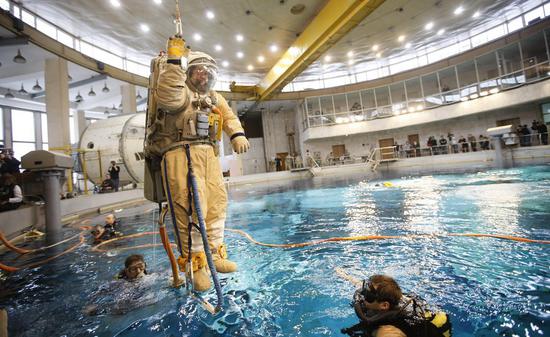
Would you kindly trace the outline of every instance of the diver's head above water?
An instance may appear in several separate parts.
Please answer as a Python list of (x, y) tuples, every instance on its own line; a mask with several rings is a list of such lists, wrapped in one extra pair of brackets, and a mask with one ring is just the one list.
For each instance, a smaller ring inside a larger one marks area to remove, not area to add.
[(125, 269), (119, 273), (119, 278), (121, 278), (130, 281), (132, 281), (140, 278), (147, 274), (146, 268), (146, 264), (142, 255), (135, 254), (129, 256), (125, 261)]
[(361, 289), (357, 290), (354, 296), (354, 308), (360, 319), (366, 319), (366, 317), (382, 312), (394, 310), (398, 307), (402, 297), (402, 292), (396, 281), (391, 277), (384, 275), (373, 275), (368, 280), (364, 280)]

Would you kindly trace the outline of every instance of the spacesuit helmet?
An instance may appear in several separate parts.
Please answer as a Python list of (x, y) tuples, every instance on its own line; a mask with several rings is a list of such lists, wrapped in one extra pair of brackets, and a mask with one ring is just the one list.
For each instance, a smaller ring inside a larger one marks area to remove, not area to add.
[(214, 59), (209, 55), (205, 53), (197, 51), (191, 51), (188, 56), (187, 80), (193, 90), (195, 90), (202, 94), (208, 93), (214, 86), (217, 80), (218, 72), (218, 68)]

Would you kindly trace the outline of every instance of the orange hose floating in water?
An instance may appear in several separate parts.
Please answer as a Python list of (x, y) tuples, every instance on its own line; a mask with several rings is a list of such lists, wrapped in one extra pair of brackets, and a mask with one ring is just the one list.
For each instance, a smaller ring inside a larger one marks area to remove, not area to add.
[[(79, 242), (72, 246), (68, 249), (60, 253), (40, 261), (20, 266), (10, 266), (0, 263), (0, 269), (9, 272), (15, 272), (15, 271), (27, 268), (34, 268), (53, 260), (61, 256), (73, 251), (85, 242), (84, 232), (80, 232), (80, 238)], [(49, 246), (51, 247), (55, 245)]]
[(26, 254), (31, 252), (31, 250), (29, 250), (17, 247), (10, 243), (11, 242), (7, 240), (2, 232), (0, 232), (0, 241), (9, 249), (19, 254)]
[(493, 234), (489, 234), (469, 233), (459, 233), (455, 234), (447, 234), (450, 236), (476, 237), (485, 237), (501, 239), (529, 243), (550, 244), (550, 240), (545, 240), (531, 239), (519, 237), (505, 235)]
[(529, 243), (550, 244), (550, 241), (546, 240), (540, 240), (511, 236), (495, 234), (462, 233), (442, 235), (432, 234), (395, 235), (397, 236), (379, 235), (360, 236), (342, 237), (336, 237), (300, 243), (280, 244), (263, 243), (256, 240), (247, 233), (241, 230), (233, 229), (225, 229), (226, 231), (233, 232), (242, 235), (251, 242), (258, 245), (276, 248), (296, 248), (316, 245), (328, 242), (349, 241), (367, 241), (374, 240), (397, 239), (426, 238), (454, 236), (475, 237), (485, 237), (501, 239)]

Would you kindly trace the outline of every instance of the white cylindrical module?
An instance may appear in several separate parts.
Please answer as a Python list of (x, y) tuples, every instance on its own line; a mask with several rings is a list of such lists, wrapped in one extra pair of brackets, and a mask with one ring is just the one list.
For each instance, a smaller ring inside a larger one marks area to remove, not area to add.
[(127, 114), (109, 118), (104, 120), (99, 120), (87, 127), (83, 133), (80, 141), (79, 148), (87, 150), (85, 154), (80, 158), (85, 160), (86, 169), (90, 180), (96, 184), (100, 184), (107, 173), (111, 161), (115, 161), (120, 168), (120, 184), (135, 183), (142, 183), (144, 180), (144, 158), (143, 147), (145, 131), (145, 113), (136, 113), (134, 114)]

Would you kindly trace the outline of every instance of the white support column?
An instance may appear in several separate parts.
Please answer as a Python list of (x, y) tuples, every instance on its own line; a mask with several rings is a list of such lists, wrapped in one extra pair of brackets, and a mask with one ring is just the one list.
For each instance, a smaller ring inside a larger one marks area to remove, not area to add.
[(67, 61), (58, 57), (45, 60), (45, 96), (47, 116), (48, 144), (50, 148), (66, 146), (70, 145), (69, 109), (68, 84), (68, 70)]
[(123, 114), (130, 113), (137, 113), (136, 92), (135, 85), (131, 84), (123, 84), (122, 86), (121, 84), (122, 102), (122, 112)]
[(34, 121), (35, 137), (36, 149), (39, 150), (43, 148), (42, 127), (42, 125), (41, 112), (35, 112), (34, 115)]
[(85, 111), (83, 110), (77, 110), (75, 115), (73, 119), (74, 121), (75, 133), (77, 137), (77, 142), (81, 140), (80, 139), (87, 125), (86, 126)]
[(7, 148), (13, 148), (13, 140), (12, 125), (11, 112), (11, 108), (7, 107), (3, 107), (5, 108), (2, 108), (3, 112), (3, 117), (4, 139), (4, 147)]

